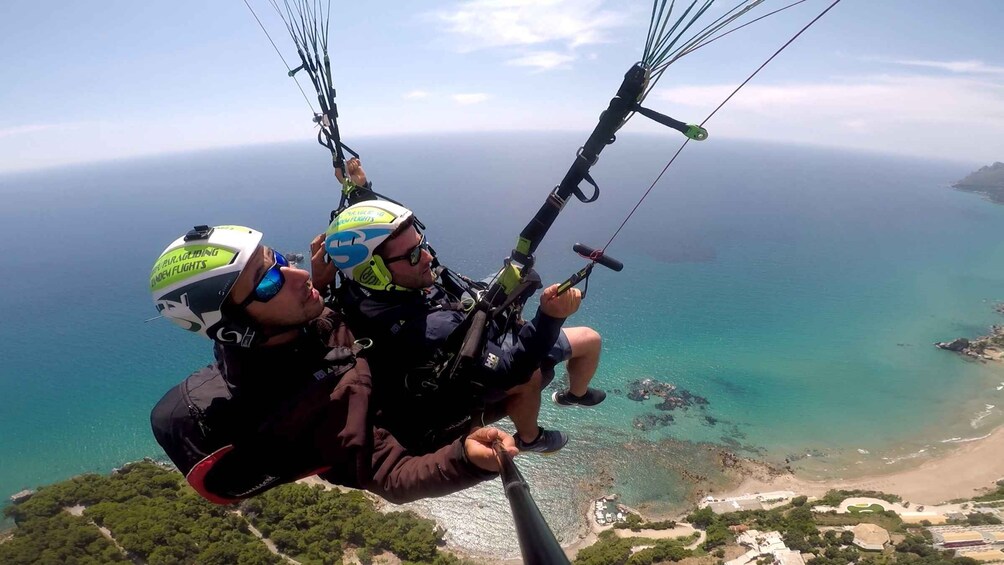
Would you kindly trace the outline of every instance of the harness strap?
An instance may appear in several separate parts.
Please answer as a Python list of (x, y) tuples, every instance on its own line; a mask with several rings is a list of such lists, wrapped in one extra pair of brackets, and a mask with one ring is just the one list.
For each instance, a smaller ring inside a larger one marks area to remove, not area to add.
[(598, 199), (600, 190), (597, 184), (590, 175), (587, 169), (587, 171), (583, 173), (583, 180), (590, 184), (594, 189), (592, 196), (587, 198), (579, 187), (575, 187), (573, 193), (582, 203), (590, 203)]

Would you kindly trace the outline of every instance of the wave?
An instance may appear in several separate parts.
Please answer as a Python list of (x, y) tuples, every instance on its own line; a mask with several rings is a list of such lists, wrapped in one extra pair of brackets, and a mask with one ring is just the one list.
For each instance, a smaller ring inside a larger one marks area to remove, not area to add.
[(894, 464), (906, 460), (908, 460), (923, 456), (924, 456), (928, 448), (924, 448), (913, 453), (898, 457), (883, 457), (882, 460), (888, 465)]
[(980, 426), (980, 422), (992, 414), (996, 406), (992, 404), (986, 404), (984, 410), (980, 412), (970, 421), (971, 427), (976, 428)]
[(967, 438), (957, 437), (941, 440), (940, 443), (963, 443), (981, 440), (989, 437), (993, 434), (988, 433), (983, 435), (975, 437), (971, 437)]

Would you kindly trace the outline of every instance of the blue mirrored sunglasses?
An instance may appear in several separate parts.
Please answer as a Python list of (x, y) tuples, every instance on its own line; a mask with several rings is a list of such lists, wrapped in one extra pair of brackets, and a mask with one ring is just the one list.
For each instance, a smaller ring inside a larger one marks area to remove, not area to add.
[(253, 301), (267, 302), (276, 296), (281, 290), (286, 281), (280, 267), (288, 267), (290, 262), (280, 253), (273, 250), (274, 262), (272, 266), (268, 269), (257, 283), (254, 289), (244, 301), (238, 307), (243, 308)]

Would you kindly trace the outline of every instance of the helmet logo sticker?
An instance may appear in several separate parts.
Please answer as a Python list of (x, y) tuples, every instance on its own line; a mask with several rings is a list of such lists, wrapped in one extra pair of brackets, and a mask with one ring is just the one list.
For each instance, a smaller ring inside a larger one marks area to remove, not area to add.
[(189, 331), (198, 333), (204, 326), (205, 322), (196, 314), (191, 309), (188, 302), (188, 294), (186, 293), (180, 296), (181, 303), (170, 300), (160, 300), (155, 303), (156, 310), (163, 315), (179, 326)]
[(361, 226), (370, 225), (374, 223), (392, 223), (397, 215), (378, 207), (372, 206), (360, 206), (355, 208), (351, 207), (342, 212), (335, 221), (334, 229), (337, 231), (350, 230)]
[(348, 269), (366, 260), (371, 252), (364, 242), (387, 235), (391, 232), (391, 228), (364, 228), (356, 230), (337, 232), (328, 235), (325, 241), (325, 248), (335, 266), (340, 269)]
[(236, 254), (230, 250), (216, 246), (206, 246), (188, 246), (176, 249), (161, 256), (151, 271), (150, 282), (150, 288), (155, 291), (181, 281), (195, 274), (203, 272), (229, 264)]
[(374, 286), (382, 284), (382, 282), (370, 266), (365, 266), (364, 268), (356, 270), (355, 279), (362, 284), (370, 286)]

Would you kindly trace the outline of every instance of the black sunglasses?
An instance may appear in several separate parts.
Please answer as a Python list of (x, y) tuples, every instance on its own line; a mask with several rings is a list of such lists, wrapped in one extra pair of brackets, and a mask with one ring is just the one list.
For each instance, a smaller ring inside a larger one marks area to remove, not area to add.
[(281, 267), (288, 267), (290, 262), (280, 253), (273, 250), (274, 262), (272, 266), (268, 269), (258, 281), (253, 290), (246, 299), (239, 304), (238, 308), (244, 308), (253, 301), (267, 302), (276, 296), (281, 290), (285, 282), (285, 278), (281, 271)]
[(421, 259), (422, 250), (429, 250), (429, 245), (424, 234), (423, 234), (419, 243), (405, 254), (398, 256), (384, 259), (384, 263), (387, 264), (404, 259), (408, 259), (411, 266), (417, 266)]

